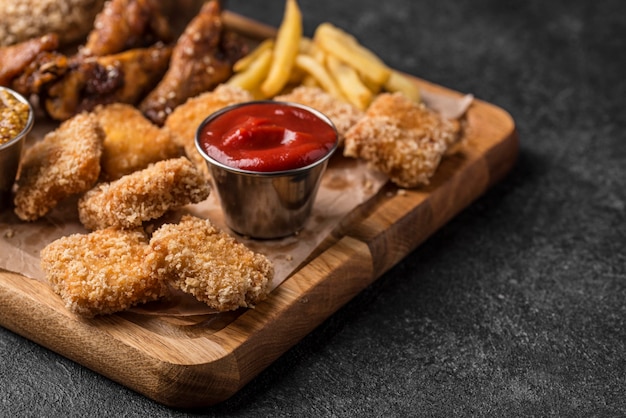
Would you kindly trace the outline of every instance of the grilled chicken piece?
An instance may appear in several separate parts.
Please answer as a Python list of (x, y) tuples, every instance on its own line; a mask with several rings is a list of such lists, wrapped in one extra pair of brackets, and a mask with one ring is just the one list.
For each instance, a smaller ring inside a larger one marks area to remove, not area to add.
[(45, 109), (52, 118), (58, 120), (64, 120), (80, 112), (93, 110), (97, 105), (118, 102), (130, 104), (137, 104), (143, 96), (156, 85), (166, 71), (171, 54), (171, 48), (162, 44), (158, 44), (152, 47), (133, 49), (116, 54), (99, 57), (74, 57), (66, 74), (59, 80), (46, 89), (44, 96)]
[(204, 4), (198, 14), (187, 26), (174, 47), (169, 68), (163, 79), (159, 84), (140, 104), (140, 110), (157, 125), (162, 125), (169, 114), (179, 105), (183, 103), (189, 98), (210, 90), (230, 77), (234, 62), (244, 55), (246, 51), (246, 45), (233, 32), (226, 35), (221, 18), (221, 9), (218, 1), (212, 0)]
[(80, 52), (86, 55), (101, 56), (115, 54), (125, 50), (146, 47), (160, 41), (165, 43), (170, 42), (173, 38), (172, 30), (167, 20), (162, 14), (158, 0), (111, 0), (106, 3), (103, 9), (96, 17), (93, 30), (89, 34), (85, 45)]
[(0, 47), (0, 85), (5, 86), (10, 86), (12, 80), (21, 74), (23, 70), (31, 64), (40, 53), (57, 49), (59, 44), (58, 36), (55, 34), (50, 34), (35, 38), (13, 45), (4, 47)]

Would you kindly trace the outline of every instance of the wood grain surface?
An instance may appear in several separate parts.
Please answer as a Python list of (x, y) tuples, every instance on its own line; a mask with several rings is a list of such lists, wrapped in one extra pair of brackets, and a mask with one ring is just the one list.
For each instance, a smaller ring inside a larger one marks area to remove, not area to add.
[[(514, 122), (506, 111), (476, 99), (467, 112), (466, 144), (460, 152), (445, 158), (428, 187), (404, 191), (388, 186), (344, 221), (302, 268), (273, 291), (268, 299), (253, 309), (224, 314), (181, 318), (128, 312), (87, 320), (78, 318), (65, 309), (62, 302), (45, 283), (0, 270), (0, 325), (77, 362), (158, 402), (175, 407), (207, 406), (225, 400), (352, 298), (393, 266), (505, 175), (515, 162), (518, 150), (518, 140)], [(460, 96), (458, 92), (415, 78), (420, 88), (445, 95)]]

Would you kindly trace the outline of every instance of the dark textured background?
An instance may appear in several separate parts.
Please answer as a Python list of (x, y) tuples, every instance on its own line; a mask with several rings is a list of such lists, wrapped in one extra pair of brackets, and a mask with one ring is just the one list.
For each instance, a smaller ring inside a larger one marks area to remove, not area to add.
[[(349, 30), (393, 67), (501, 106), (514, 115), (521, 139), (520, 159), (510, 175), (322, 325), (224, 404), (193, 413), (166, 408), (0, 327), (0, 416), (117, 416), (134, 417), (223, 416), (551, 416), (626, 416), (626, 111), (626, 8), (623, 0), (569, 1), (528, 1), (300, 0), (307, 33), (324, 20)], [(260, 1), (229, 1), (227, 7), (271, 24), (280, 23), (284, 0)]]

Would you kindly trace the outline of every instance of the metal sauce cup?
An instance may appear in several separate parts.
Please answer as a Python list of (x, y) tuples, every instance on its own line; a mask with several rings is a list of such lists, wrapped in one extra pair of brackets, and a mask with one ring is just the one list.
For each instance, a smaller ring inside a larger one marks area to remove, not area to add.
[(0, 86), (0, 91), (5, 91), (22, 103), (28, 105), (29, 111), (29, 115), (26, 124), (20, 133), (6, 142), (0, 144), (0, 210), (8, 207), (11, 200), (11, 192), (17, 173), (19, 164), (24, 146), (25, 139), (32, 128), (34, 123), (34, 113), (32, 107), (26, 99), (18, 93), (8, 88)]
[[(295, 103), (268, 101), (253, 101), (229, 106), (212, 114), (202, 122), (197, 131), (195, 141), (197, 149), (205, 159), (212, 177), (214, 189), (218, 195), (227, 225), (235, 232), (248, 237), (262, 239), (271, 239), (284, 237), (293, 234), (302, 229), (311, 212), (321, 179), (330, 158), (337, 148), (338, 144), (335, 126), (329, 118), (320, 112), (307, 106)], [(230, 167), (210, 157), (202, 147), (200, 137), (204, 128), (219, 116), (236, 108), (252, 104), (262, 104), (268, 102), (297, 107), (308, 111), (332, 127), (335, 132), (335, 143), (331, 150), (320, 159), (307, 166), (284, 171), (266, 172), (251, 171)]]

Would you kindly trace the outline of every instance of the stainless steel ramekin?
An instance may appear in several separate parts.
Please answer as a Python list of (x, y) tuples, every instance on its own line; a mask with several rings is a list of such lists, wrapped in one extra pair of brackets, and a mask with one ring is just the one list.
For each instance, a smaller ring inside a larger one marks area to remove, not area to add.
[[(269, 101), (253, 101), (230, 106), (212, 114), (204, 120), (197, 130), (195, 141), (197, 149), (206, 161), (211, 174), (214, 190), (218, 195), (227, 225), (234, 231), (244, 236), (261, 239), (272, 239), (288, 236), (302, 229), (311, 212), (321, 179), (330, 158), (338, 146), (337, 135), (335, 135), (335, 145), (324, 157), (305, 167), (283, 171), (271, 172), (263, 172), (251, 171), (230, 167), (210, 157), (201, 146), (200, 135), (204, 127), (217, 117), (235, 108), (252, 104), (266, 103)], [(331, 126), (336, 132), (336, 128), (330, 119), (319, 111), (300, 104), (280, 102), (280, 104), (297, 107), (309, 111)]]
[(0, 86), (0, 90), (5, 91), (21, 102), (29, 105), (29, 116), (26, 125), (18, 135), (8, 141), (0, 145), (0, 210), (8, 207), (11, 200), (11, 191), (14, 184), (26, 137), (33, 127), (34, 121), (34, 114), (33, 109), (29, 102), (20, 94), (8, 88)]

